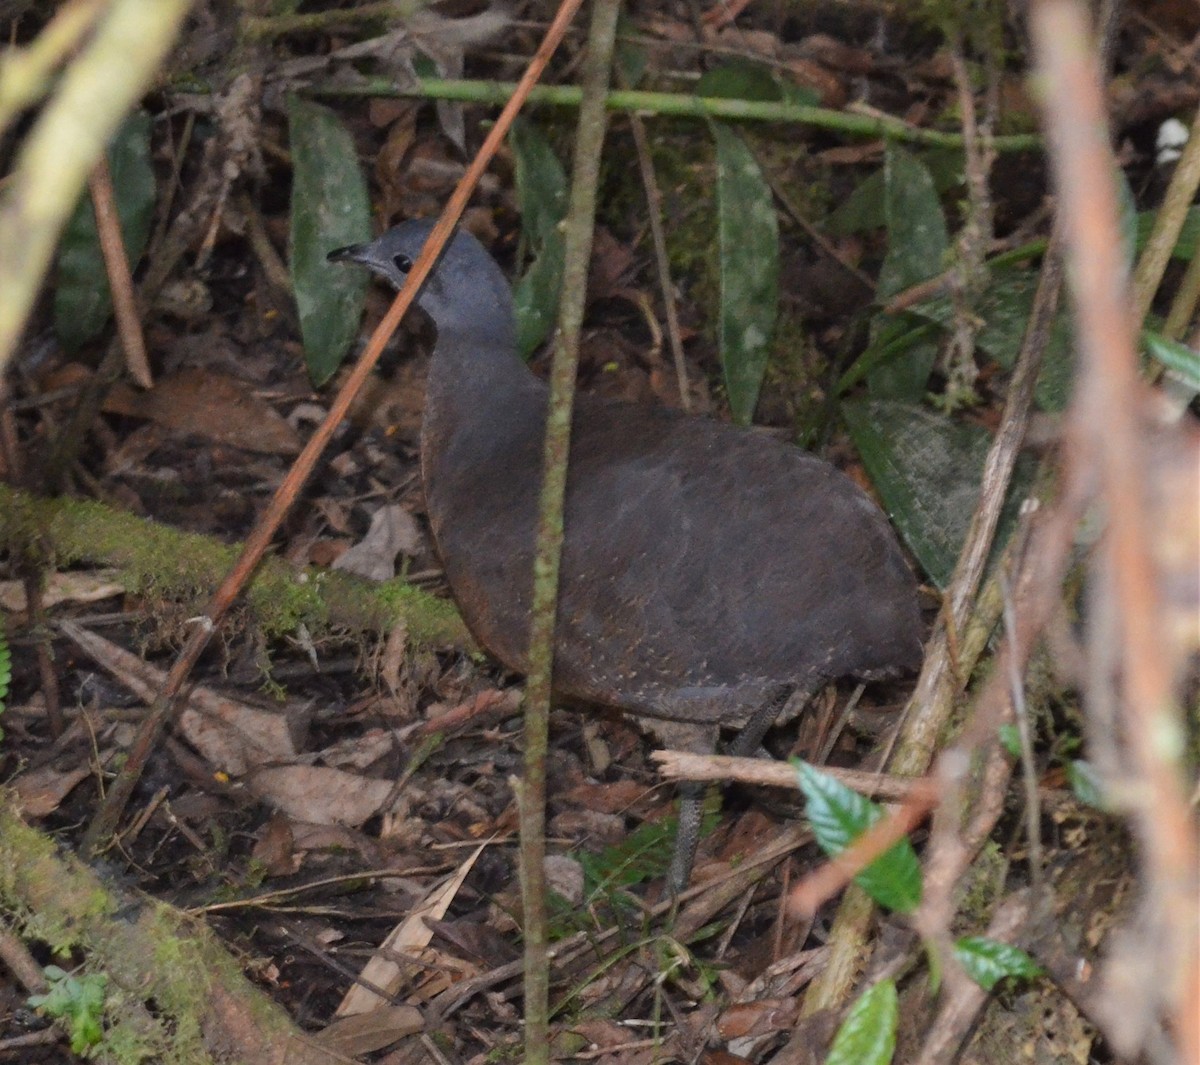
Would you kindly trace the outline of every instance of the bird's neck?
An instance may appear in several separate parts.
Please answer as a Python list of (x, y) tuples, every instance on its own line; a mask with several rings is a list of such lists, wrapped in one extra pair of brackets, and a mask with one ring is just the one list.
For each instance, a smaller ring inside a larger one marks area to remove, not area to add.
[(462, 433), (507, 436), (512, 426), (521, 426), (540, 434), (544, 418), (546, 387), (516, 354), (515, 331), (507, 322), (498, 333), (494, 319), (487, 325), (475, 326), (471, 323), (456, 323), (453, 327), (440, 329), (429, 371), (425, 413), (426, 429), (434, 429), (442, 439)]

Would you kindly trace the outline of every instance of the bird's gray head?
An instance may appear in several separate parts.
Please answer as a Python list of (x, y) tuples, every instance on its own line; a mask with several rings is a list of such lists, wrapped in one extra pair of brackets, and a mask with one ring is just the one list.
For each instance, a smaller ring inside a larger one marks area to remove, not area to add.
[[(513, 312), (510, 286), (496, 263), (473, 234), (458, 229), (448, 242), (420, 294), (417, 302), (434, 320), (440, 331), (448, 328), (489, 329), (499, 333), (510, 332)], [(328, 261), (357, 263), (367, 267), (398, 290), (404, 283), (434, 226), (433, 219), (409, 220), (389, 230), (372, 242), (348, 246), (329, 252)]]

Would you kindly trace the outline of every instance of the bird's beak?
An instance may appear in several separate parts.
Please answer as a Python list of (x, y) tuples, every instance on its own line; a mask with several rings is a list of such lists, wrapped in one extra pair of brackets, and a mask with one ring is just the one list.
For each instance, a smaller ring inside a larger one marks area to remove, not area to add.
[(328, 262), (354, 262), (370, 267), (375, 265), (371, 243), (360, 243), (342, 247), (329, 252), (326, 257)]

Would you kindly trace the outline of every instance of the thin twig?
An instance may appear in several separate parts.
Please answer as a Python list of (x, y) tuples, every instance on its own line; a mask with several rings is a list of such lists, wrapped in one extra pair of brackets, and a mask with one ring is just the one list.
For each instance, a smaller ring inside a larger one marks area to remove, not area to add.
[(104, 261), (118, 333), (125, 359), (125, 367), (135, 382), (143, 388), (153, 388), (153, 380), (134, 293), (132, 275), (123, 237), (107, 157), (102, 154), (88, 180), (99, 243)]
[(654, 170), (643, 119), (635, 112), (630, 112), (628, 118), (635, 145), (642, 182), (647, 201), (647, 214), (653, 243), (656, 271), (666, 319), (668, 338), (671, 348), (682, 410), (691, 412), (691, 401), (677, 309), (671, 278), (669, 261), (662, 221), (662, 198)]
[(360, 359), (331, 404), (328, 413), (299, 456), (246, 541), (243, 552), (210, 601), (172, 667), (163, 688), (134, 739), (126, 761), (88, 827), (81, 845), (84, 853), (96, 853), (111, 836), (162, 730), (174, 715), (183, 683), (266, 551), (276, 531), (381, 354), (385, 346), (432, 269), (437, 256), (465, 207), (471, 192), (498, 149), (531, 88), (544, 69), (583, 0), (565, 0), (514, 94), (496, 121), (472, 163), (457, 186), (400, 293), (377, 328)]
[(525, 712), (524, 779), (517, 793), (521, 824), (521, 873), (524, 914), (525, 974), (525, 1061), (533, 1065), (549, 1062), (549, 982), (545, 869), (545, 783), (564, 507), (575, 382), (591, 252), (600, 161), (606, 127), (604, 96), (609, 84), (620, 0), (595, 0), (590, 26), (566, 228), (562, 293), (549, 382), (542, 481), (539, 507)]

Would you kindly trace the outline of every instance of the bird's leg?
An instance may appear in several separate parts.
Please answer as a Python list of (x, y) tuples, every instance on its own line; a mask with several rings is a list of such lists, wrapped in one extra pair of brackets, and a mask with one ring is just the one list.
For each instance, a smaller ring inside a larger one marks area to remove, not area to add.
[(796, 716), (812, 696), (812, 689), (793, 685), (782, 685), (763, 702), (738, 732), (727, 751), (729, 755), (737, 757), (754, 757), (766, 733), (789, 703), (798, 700), (799, 704), (789, 718)]
[[(703, 815), (703, 803), (706, 787), (698, 782), (685, 782), (678, 786), (680, 802), (676, 840), (668, 881), (670, 890), (677, 895), (687, 887), (698, 846)], [(745, 757), (754, 755), (766, 733), (798, 689), (793, 685), (782, 685), (758, 707), (739, 731), (728, 751), (730, 755)], [(803, 694), (804, 702), (812, 693), (808, 692)]]

